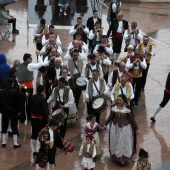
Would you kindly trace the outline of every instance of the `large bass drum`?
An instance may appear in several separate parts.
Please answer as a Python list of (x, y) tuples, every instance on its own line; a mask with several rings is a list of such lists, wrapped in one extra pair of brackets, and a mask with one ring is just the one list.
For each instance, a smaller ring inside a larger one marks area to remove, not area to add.
[(76, 80), (76, 84), (81, 90), (85, 90), (86, 89), (87, 81), (86, 83), (86, 78), (82, 77), (78, 77)]
[(105, 100), (102, 98), (99, 98), (95, 99), (92, 103), (92, 107), (96, 112), (100, 113), (105, 111), (107, 107), (107, 103), (106, 100)]
[(58, 120), (60, 122), (64, 120), (67, 116), (67, 115), (64, 111), (63, 109), (56, 109), (52, 114), (52, 118)]

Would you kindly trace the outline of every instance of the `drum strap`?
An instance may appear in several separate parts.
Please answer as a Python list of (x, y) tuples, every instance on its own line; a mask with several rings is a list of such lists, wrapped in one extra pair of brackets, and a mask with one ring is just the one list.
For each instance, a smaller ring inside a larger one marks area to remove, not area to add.
[(98, 89), (95, 82), (94, 81), (93, 79), (93, 83), (98, 93), (100, 94), (100, 93)]
[(129, 105), (127, 101), (126, 95), (123, 93), (123, 90), (121, 86), (120, 87), (122, 95), (124, 95), (125, 97), (125, 101), (124, 101), (126, 105), (127, 103), (128, 107)]
[(74, 65), (80, 75), (80, 72), (75, 62), (73, 60)]
[(60, 94), (59, 93), (59, 89), (58, 91), (58, 95), (60, 103), (61, 101)]
[(122, 95), (124, 95), (122, 87), (120, 86), (121, 91)]

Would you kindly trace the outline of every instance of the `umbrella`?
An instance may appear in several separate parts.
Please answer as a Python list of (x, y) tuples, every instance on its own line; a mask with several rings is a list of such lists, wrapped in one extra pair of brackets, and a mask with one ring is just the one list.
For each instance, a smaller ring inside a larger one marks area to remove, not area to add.
[(16, 0), (0, 0), (0, 6), (1, 8), (6, 6), (10, 4), (16, 3), (18, 1)]

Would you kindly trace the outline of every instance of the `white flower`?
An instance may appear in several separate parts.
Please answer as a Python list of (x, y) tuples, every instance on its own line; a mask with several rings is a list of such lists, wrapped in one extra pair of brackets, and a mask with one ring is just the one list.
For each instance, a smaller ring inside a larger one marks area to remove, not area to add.
[(24, 89), (27, 89), (27, 86), (24, 86)]

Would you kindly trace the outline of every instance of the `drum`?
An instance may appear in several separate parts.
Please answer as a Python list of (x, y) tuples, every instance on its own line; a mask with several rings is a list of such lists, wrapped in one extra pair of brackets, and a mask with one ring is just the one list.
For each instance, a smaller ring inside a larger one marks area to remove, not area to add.
[(100, 113), (106, 110), (107, 106), (107, 104), (106, 100), (105, 100), (102, 98), (98, 98), (94, 100), (92, 104), (92, 107), (95, 111)]
[(52, 114), (52, 118), (53, 118), (57, 120), (60, 122), (64, 120), (67, 116), (67, 115), (64, 111), (63, 109), (56, 109)]
[(78, 77), (76, 80), (76, 84), (81, 90), (85, 90), (86, 89), (87, 81), (86, 83), (86, 78), (82, 77)]

